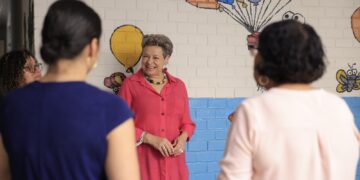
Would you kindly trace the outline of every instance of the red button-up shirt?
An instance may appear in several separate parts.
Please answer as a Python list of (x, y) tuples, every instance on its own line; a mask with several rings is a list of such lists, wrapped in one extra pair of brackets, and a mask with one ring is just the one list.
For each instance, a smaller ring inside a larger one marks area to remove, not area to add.
[[(191, 119), (189, 109), (188, 97), (185, 85), (181, 80), (172, 76), (167, 72), (165, 71), (169, 82), (163, 87), (160, 94), (156, 92), (154, 88), (146, 81), (141, 70), (124, 81), (118, 94), (125, 99), (135, 114), (136, 138), (138, 141), (143, 131), (145, 131), (157, 136), (167, 138), (171, 143), (184, 131), (188, 132), (189, 140), (195, 129), (195, 125)], [(147, 144), (142, 144), (137, 148), (142, 180), (186, 180), (189, 178), (189, 174), (185, 159), (185, 152), (177, 156), (163, 157), (159, 151)]]

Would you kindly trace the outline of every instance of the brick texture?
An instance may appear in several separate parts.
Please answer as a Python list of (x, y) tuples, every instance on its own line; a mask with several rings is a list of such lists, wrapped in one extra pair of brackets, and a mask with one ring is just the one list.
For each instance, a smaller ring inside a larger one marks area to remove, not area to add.
[[(126, 24), (133, 24), (140, 28), (144, 34), (157, 33), (168, 35), (174, 44), (174, 53), (170, 60), (169, 71), (183, 80), (187, 86), (190, 97), (191, 116), (197, 124), (197, 128), (192, 140), (188, 143), (186, 160), (189, 166), (191, 180), (214, 180), (219, 171), (218, 162), (222, 158), (229, 125), (227, 115), (232, 112), (245, 97), (253, 96), (259, 93), (253, 79), (253, 58), (248, 51), (246, 45), (246, 38), (249, 33), (244, 27), (237, 23), (225, 13), (214, 9), (200, 9), (195, 6), (217, 8), (217, 0), (168, 0), (85, 0), (87, 4), (95, 9), (102, 19), (104, 29), (101, 40), (101, 49), (98, 68), (90, 73), (87, 81), (100, 88), (111, 91), (103, 86), (103, 79), (115, 71), (125, 71), (111, 53), (109, 45), (109, 41), (114, 28)], [(284, 12), (289, 10), (303, 15), (307, 23), (313, 26), (321, 37), (327, 53), (326, 57), (328, 68), (322, 79), (314, 85), (335, 93), (337, 83), (335, 76), (337, 70), (348, 68), (347, 64), (357, 63), (355, 68), (360, 69), (360, 43), (355, 39), (351, 27), (351, 15), (360, 5), (360, 0), (348, 0), (344, 1), (332, 0), (302, 0), (292, 2), (275, 16), (272, 21), (281, 20)], [(40, 0), (35, 0), (34, 6), (35, 16), (35, 40), (36, 58), (41, 61), (39, 50), (41, 43), (40, 35), (45, 14), (52, 1)], [(344, 96), (355, 116), (358, 127), (360, 127), (360, 90), (355, 90), (349, 93), (338, 94)], [(360, 180), (359, 172), (356, 180)], [(136, 65), (136, 70), (140, 67)]]
[[(188, 144), (186, 159), (190, 173), (190, 180), (215, 180), (220, 170), (219, 163), (223, 156), (228, 130), (230, 124), (226, 116), (235, 109), (244, 98), (190, 98), (190, 109), (193, 116), (192, 117), (197, 125), (197, 128), (191, 140)], [(355, 117), (357, 126), (360, 128), (360, 97), (344, 97), (345, 101), (347, 102)], [(360, 180), (360, 166), (359, 166), (356, 180)]]

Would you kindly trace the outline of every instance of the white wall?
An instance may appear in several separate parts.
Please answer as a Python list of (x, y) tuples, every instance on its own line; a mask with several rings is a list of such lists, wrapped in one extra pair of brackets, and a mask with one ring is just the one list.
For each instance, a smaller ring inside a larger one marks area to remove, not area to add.
[[(99, 61), (99, 66), (89, 75), (88, 82), (104, 89), (103, 82), (104, 77), (116, 71), (124, 72), (124, 68), (120, 65), (111, 53), (109, 45), (110, 36), (115, 28), (124, 24), (132, 24), (138, 26), (145, 34), (156, 33), (161, 33), (170, 37), (174, 44), (174, 52), (168, 67), (170, 73), (181, 78), (186, 83), (190, 97), (246, 97), (258, 94), (256, 85), (252, 77), (252, 68), (253, 58), (247, 50), (246, 39), (248, 32), (225, 13), (214, 10), (196, 8), (182, 0), (86, 0), (85, 2), (96, 10), (103, 22), (103, 32), (101, 46), (102, 50)], [(272, 19), (280, 20), (284, 12), (290, 10), (301, 14), (306, 17), (306, 22), (314, 27), (320, 35), (326, 48), (328, 65), (326, 73), (315, 85), (336, 93), (335, 89), (337, 84), (335, 74), (338, 69), (348, 70), (348, 63), (356, 63), (356, 68), (360, 69), (360, 43), (354, 38), (351, 28), (351, 15), (360, 5), (360, 0), (294, 0)], [(40, 45), (40, 36), (43, 20), (48, 7), (54, 0), (35, 0), (35, 40), (38, 60), (40, 57), (38, 52)], [(360, 96), (360, 90), (355, 90), (350, 93), (342, 93), (341, 96)]]

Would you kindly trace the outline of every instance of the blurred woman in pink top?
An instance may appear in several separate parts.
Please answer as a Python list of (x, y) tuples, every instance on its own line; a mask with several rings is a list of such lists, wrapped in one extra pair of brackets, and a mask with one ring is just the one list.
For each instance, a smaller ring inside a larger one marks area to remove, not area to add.
[(229, 134), (224, 158), (221, 162), (221, 171), (218, 180), (346, 180), (355, 179), (356, 169), (359, 153), (359, 133), (355, 125), (352, 113), (342, 98), (320, 89), (315, 88), (310, 84), (320, 78), (325, 71), (324, 52), (320, 38), (311, 26), (293, 21), (280, 21), (267, 26), (260, 35), (258, 53), (255, 58), (254, 69), (254, 79), (268, 91), (257, 97), (246, 99), (236, 110)]
[(185, 143), (192, 135), (195, 129), (195, 125), (190, 116), (188, 98), (186, 88), (183, 82), (179, 79), (169, 74), (164, 67), (168, 63), (173, 50), (173, 45), (169, 38), (163, 35), (157, 34), (153, 35), (145, 35), (142, 44), (143, 49), (141, 63), (141, 69), (135, 74), (124, 81), (118, 94), (125, 99), (135, 114), (136, 137), (138, 142), (138, 154), (142, 180), (188, 180), (189, 174), (185, 159)]

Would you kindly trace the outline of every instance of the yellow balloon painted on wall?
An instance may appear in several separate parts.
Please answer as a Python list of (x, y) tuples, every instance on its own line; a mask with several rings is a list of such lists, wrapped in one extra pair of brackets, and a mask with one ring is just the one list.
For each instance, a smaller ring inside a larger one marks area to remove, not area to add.
[(120, 63), (126, 68), (126, 72), (131, 73), (129, 72), (134, 73), (133, 67), (138, 63), (141, 57), (142, 49), (143, 32), (137, 27), (133, 25), (122, 25), (115, 29), (111, 36), (110, 43), (111, 50), (113, 54)]

